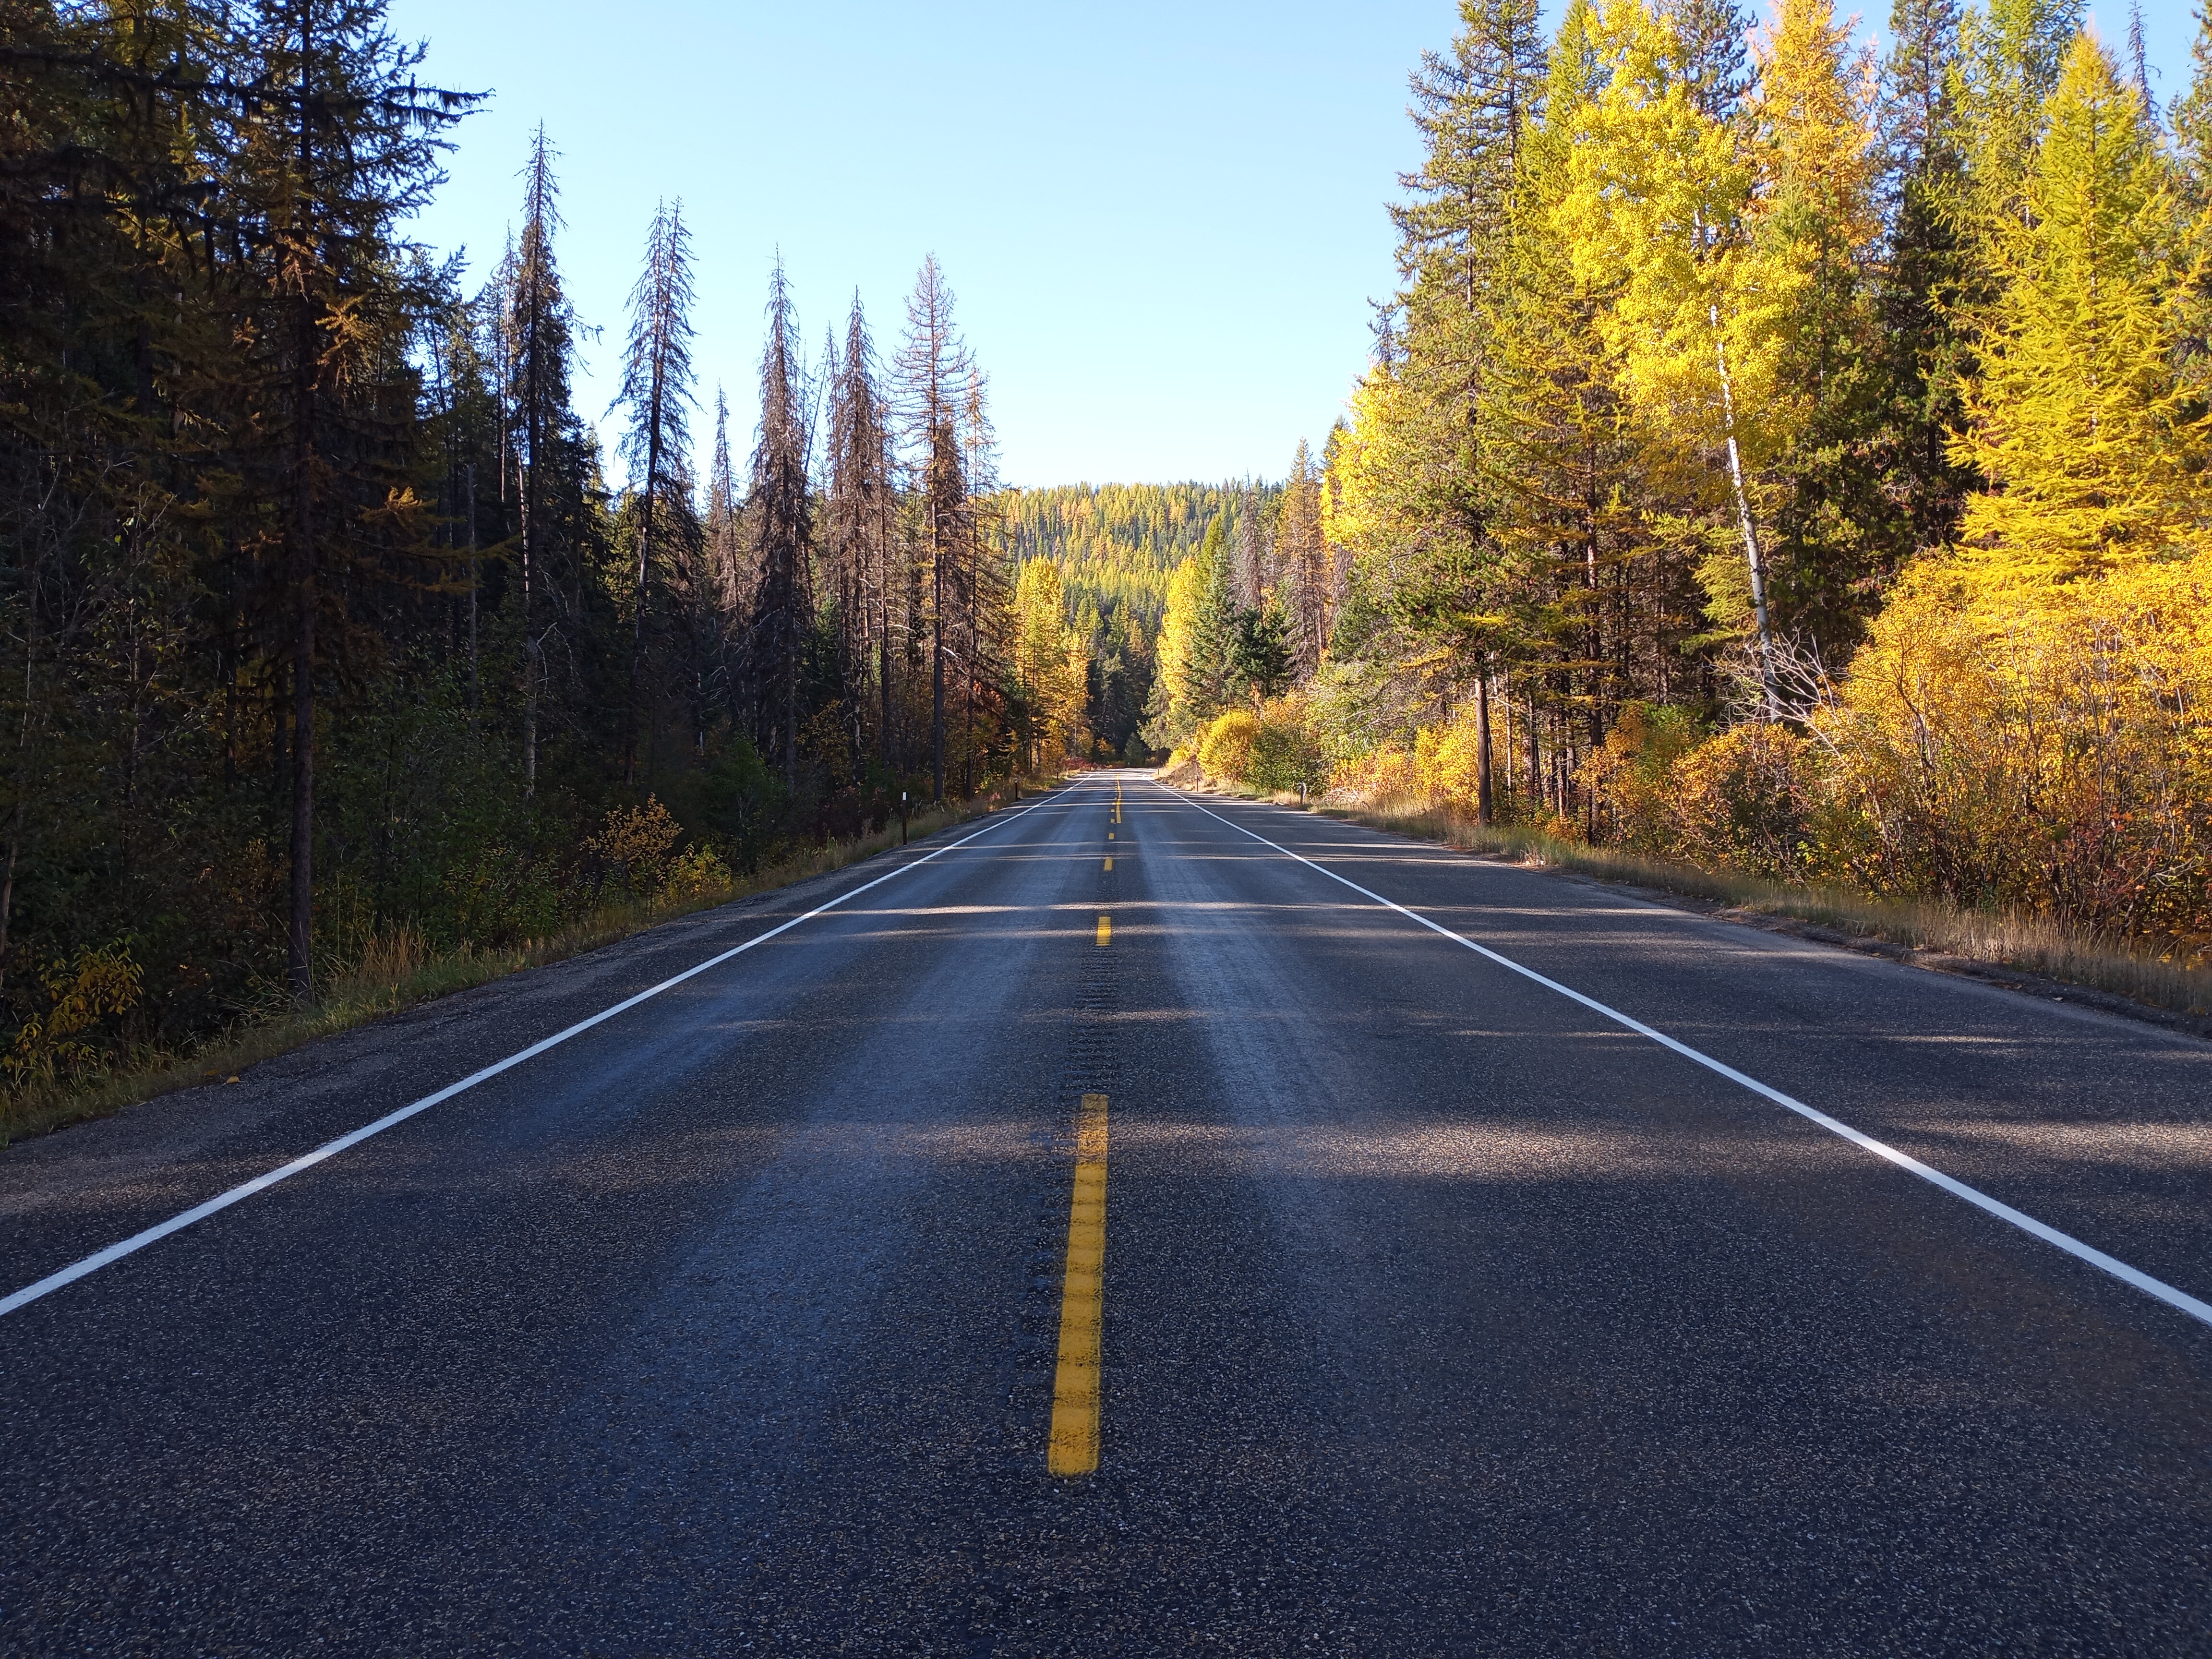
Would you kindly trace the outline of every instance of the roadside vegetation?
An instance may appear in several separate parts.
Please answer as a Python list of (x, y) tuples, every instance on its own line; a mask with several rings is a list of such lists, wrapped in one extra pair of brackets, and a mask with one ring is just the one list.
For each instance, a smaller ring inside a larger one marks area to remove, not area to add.
[(1945, 0), (1899, 0), (1879, 67), (1826, 0), (1778, 0), (1759, 27), (1729, 1), (1577, 0), (1548, 38), (1524, 0), (1465, 0), (1458, 40), (1415, 73), (1415, 116), (1428, 151), (1396, 213), (1404, 285), (1386, 315), (1376, 358), (1316, 467), (1298, 458), (1262, 561), (1218, 527), (1170, 577), (1152, 738), (1195, 776), (1311, 798), (1510, 854), (1779, 910), (2199, 1009), (2212, 916), (2212, 25), (2198, 33), (2193, 87), (2161, 108), (2140, 44), (2098, 39), (2075, 0), (1968, 9)]
[[(1146, 646), (1092, 606), (1067, 638), (1057, 588), (1023, 609), (983, 373), (965, 344), (945, 272), (925, 255), (890, 338), (842, 307), (819, 357), (781, 270), (769, 273), (757, 398), (740, 417), (690, 368), (703, 270), (682, 204), (638, 194), (639, 276), (624, 319), (580, 316), (564, 283), (559, 138), (542, 127), (520, 155), (513, 217), (470, 239), (505, 255), (475, 270), (406, 240), (477, 94), (420, 85), (421, 52), (392, 36), (381, 0), (231, 0), (154, 6), (0, 1), (0, 1121), (30, 1121), (73, 1085), (263, 1030), (269, 1043), (410, 987), (469, 978), (814, 865), (823, 848), (880, 844), (902, 802), (955, 814), (1073, 745), (1093, 704), (1141, 718)], [(577, 349), (603, 325), (622, 389), (612, 410), (576, 405)]]
[[(272, 1003), (185, 1046), (149, 1044), (131, 1050), (82, 1041), (100, 1015), (128, 1012), (135, 985), (115, 954), (92, 957), (52, 991), (58, 1017), (19, 1037), (7, 1089), (0, 1093), (0, 1145), (111, 1113), (177, 1089), (233, 1080), (246, 1068), (316, 1039), (507, 975), (582, 954), (664, 922), (831, 872), (1012, 804), (1025, 784), (1017, 779), (969, 799), (930, 808), (856, 836), (793, 850), (780, 861), (738, 876), (715, 857), (681, 846), (672, 818), (653, 808), (611, 811), (602, 837), (629, 857), (621, 882), (600, 890), (597, 902), (544, 933), (484, 948), (467, 941), (441, 949), (412, 924), (389, 926), (360, 940), (353, 954), (325, 963), (316, 1004), (304, 1010)], [(1049, 787), (1052, 779), (1027, 780), (1028, 787)]]

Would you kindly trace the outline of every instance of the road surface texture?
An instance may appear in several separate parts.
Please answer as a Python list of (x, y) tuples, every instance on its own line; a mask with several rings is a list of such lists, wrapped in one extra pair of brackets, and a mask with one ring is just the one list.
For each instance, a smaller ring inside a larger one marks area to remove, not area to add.
[[(0, 1154), (0, 1294), (23, 1289), (756, 938), (750, 948), (304, 1170), (0, 1315), (0, 1650), (10, 1654), (1893, 1655), (2204, 1654), (2212, 1645), (2212, 1328), (2181, 1299), (2212, 1294), (2212, 1044), (2096, 1012), (1719, 921), (1291, 811), (1183, 795), (1108, 774), (915, 848), (319, 1044), (247, 1075)], [(1715, 1070), (1701, 1054), (2110, 1258), (2089, 1261)], [(1343, 884), (1331, 872), (1603, 1006), (1594, 1009)]]

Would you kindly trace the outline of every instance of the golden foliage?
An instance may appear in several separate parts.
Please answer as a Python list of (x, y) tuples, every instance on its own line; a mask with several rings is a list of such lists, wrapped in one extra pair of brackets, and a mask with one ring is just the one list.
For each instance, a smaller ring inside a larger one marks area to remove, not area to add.
[(1236, 709), (1219, 715), (1206, 727), (1196, 750), (1200, 764), (1209, 777), (1236, 782), (1244, 782), (1249, 773), (1253, 750), (1261, 731), (1261, 719), (1249, 710)]
[(102, 1018), (127, 1013), (137, 1002), (143, 984), (143, 969), (133, 958), (126, 940), (100, 947), (82, 946), (71, 958), (53, 960), (40, 969), (39, 980), (49, 1000), (46, 1011), (23, 1020), (11, 1049), (0, 1061), (12, 1085), (52, 1084), (61, 1073), (80, 1073), (100, 1064), (100, 1050), (87, 1039)]

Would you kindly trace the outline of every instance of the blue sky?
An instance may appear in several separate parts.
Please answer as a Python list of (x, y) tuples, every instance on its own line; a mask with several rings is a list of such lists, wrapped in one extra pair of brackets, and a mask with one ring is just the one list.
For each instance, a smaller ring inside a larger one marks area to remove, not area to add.
[[(1322, 438), (1365, 360), (1370, 301), (1392, 288), (1391, 235), (1382, 204), (1418, 150), (1406, 113), (1406, 77), (1424, 46), (1445, 45), (1457, 20), (1451, 0), (1119, 4), (707, 3), (702, 0), (392, 1), (395, 32), (429, 41), (431, 79), (496, 96), (460, 128), (448, 183), (416, 233), (447, 251), (467, 247), (473, 285), (496, 259), (515, 205), (528, 133), (542, 118), (559, 149), (568, 228), (559, 254), (583, 319), (605, 331), (586, 350), (578, 406), (597, 420), (611, 396), (627, 297), (656, 198), (682, 197), (697, 255), (702, 460), (716, 380), (726, 384), (739, 454), (749, 447), (767, 273), (781, 249), (811, 346), (860, 293), (888, 357), (917, 264), (934, 250), (959, 299), (959, 319), (991, 380), (1006, 478), (1013, 483), (1281, 475), (1299, 438)], [(2179, 0), (2144, 5), (2161, 97), (2185, 85), (2191, 8)]]

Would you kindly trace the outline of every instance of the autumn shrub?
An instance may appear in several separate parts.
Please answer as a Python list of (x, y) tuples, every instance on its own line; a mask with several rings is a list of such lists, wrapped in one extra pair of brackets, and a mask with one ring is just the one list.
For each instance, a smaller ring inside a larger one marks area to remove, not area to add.
[(1417, 798), (1423, 793), (1415, 755), (1396, 745), (1386, 745), (1338, 760), (1332, 769), (1329, 782), (1331, 790), (1367, 802), (1400, 801)]
[(2212, 558), (2203, 555), (2039, 591), (1966, 594), (1936, 564), (1912, 578), (1880, 619), (1816, 728), (1837, 756), (1840, 787), (1861, 830), (1849, 854), (1853, 880), (1875, 891), (1943, 896), (1967, 904), (2012, 906), (2106, 933), (2166, 939), (2201, 951), (2212, 933), (2212, 733), (2201, 714), (2212, 702)]
[(1732, 728), (1680, 755), (1665, 769), (1667, 799), (1657, 805), (1675, 854), (1707, 866), (1781, 879), (1802, 878), (1812, 873), (1817, 863), (1817, 830), (1826, 781), (1825, 752), (1809, 738), (1786, 726), (1760, 722)]
[(583, 852), (599, 864), (604, 878), (639, 897), (656, 893), (665, 881), (676, 843), (683, 837), (682, 827), (656, 797), (649, 797), (645, 807), (615, 808), (607, 813), (602, 831), (583, 842)]
[(106, 1057), (101, 1040), (113, 1020), (130, 1012), (138, 1001), (143, 987), (143, 969), (133, 957), (128, 939), (105, 945), (80, 947), (71, 957), (54, 959), (40, 967), (36, 977), (44, 994), (43, 1006), (20, 1020), (10, 1048), (0, 1056), (0, 1070), (13, 1088), (76, 1079), (100, 1068)]
[(1605, 740), (1577, 769), (1575, 783), (1596, 793), (1604, 840), (1646, 855), (1666, 855), (1676, 850), (1677, 828), (1673, 811), (1676, 793), (1674, 769), (1677, 762), (1697, 745), (1702, 735), (1689, 712), (1668, 706), (1632, 702), (1624, 704)]
[(1480, 733), (1474, 719), (1471, 715), (1450, 723), (1425, 727), (1417, 732), (1413, 754), (1415, 786), (1420, 794), (1443, 799), (1464, 810), (1474, 810), (1479, 797)]
[(1262, 713), (1250, 748), (1247, 781), (1267, 791), (1310, 792), (1322, 787), (1329, 777), (1330, 763), (1323, 736), (1315, 725), (1304, 699), (1292, 695), (1269, 703)]
[(1261, 719), (1249, 710), (1238, 709), (1222, 714), (1208, 725), (1198, 745), (1198, 760), (1208, 778), (1238, 783), (1247, 781), (1254, 748), (1261, 732)]

